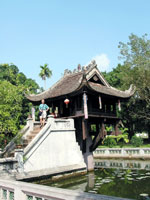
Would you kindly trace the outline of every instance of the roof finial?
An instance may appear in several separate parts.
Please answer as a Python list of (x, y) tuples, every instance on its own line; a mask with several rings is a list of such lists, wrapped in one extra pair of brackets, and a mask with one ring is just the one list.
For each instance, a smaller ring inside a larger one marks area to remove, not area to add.
[(81, 70), (81, 65), (79, 63), (77, 67), (78, 71), (79, 73)]
[(83, 72), (86, 71), (86, 66), (82, 66), (82, 70)]
[(93, 60), (91, 61), (92, 67), (95, 67), (97, 65), (95, 60)]

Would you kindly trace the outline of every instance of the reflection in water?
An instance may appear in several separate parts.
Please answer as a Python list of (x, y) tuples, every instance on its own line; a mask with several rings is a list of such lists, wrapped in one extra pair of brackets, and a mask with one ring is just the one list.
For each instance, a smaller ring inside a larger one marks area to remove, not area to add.
[(150, 170), (150, 161), (136, 160), (118, 160), (112, 159), (108, 160), (104, 159), (106, 160), (102, 159), (96, 159), (95, 162), (95, 167), (98, 168), (112, 168), (127, 169), (141, 169)]
[[(139, 198), (140, 194), (145, 194), (150, 197), (150, 161), (139, 161), (123, 160), (122, 162), (119, 160), (96, 160), (95, 162), (97, 169), (96, 167), (95, 171), (79, 177), (70, 178), (63, 180), (55, 182), (43, 181), (43, 184), (46, 185), (57, 187), (70, 189), (88, 192), (93, 193), (101, 194), (105, 195), (122, 197), (126, 198), (137, 199)], [(149, 197), (145, 199), (150, 199)]]
[(95, 176), (94, 172), (90, 172), (87, 177), (87, 185), (89, 189), (90, 189), (94, 188), (95, 182)]

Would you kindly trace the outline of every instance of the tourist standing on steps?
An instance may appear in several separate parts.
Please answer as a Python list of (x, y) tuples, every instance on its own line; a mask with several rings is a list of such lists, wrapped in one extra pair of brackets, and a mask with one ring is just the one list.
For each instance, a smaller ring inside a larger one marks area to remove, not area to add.
[(45, 105), (45, 100), (43, 99), (42, 98), (41, 103), (39, 107), (39, 111), (40, 123), (41, 124), (40, 128), (45, 125), (46, 115), (47, 117), (47, 112), (49, 109), (48, 105), (46, 103)]

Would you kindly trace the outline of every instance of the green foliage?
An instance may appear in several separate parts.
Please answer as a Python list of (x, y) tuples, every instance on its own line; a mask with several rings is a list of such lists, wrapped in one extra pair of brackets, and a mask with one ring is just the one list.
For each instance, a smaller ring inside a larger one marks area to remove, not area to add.
[(18, 131), (19, 125), (19, 120), (21, 116), (22, 108), (22, 102), (23, 98), (21, 94), (20, 96), (21, 90), (21, 89), (13, 85), (7, 81), (2, 81), (4, 82), (0, 82), (0, 119), (1, 117), (0, 124), (0, 133), (11, 134), (9, 133), (14, 134)]
[(150, 128), (150, 71), (150, 41), (146, 34), (141, 37), (131, 34), (127, 43), (120, 42), (118, 47), (120, 48), (120, 52), (121, 56), (120, 57), (123, 61), (122, 65), (118, 64), (118, 66), (110, 72), (106, 73), (106, 72), (102, 73), (111, 86), (123, 90), (127, 90), (132, 83), (136, 87), (136, 91), (134, 95), (128, 102), (122, 103), (121, 108), (121, 112), (118, 112), (118, 117), (122, 118), (124, 124), (129, 130), (130, 136), (136, 132), (140, 132), (144, 131), (148, 132)]
[[(116, 146), (114, 145), (119, 145), (121, 147), (125, 144), (129, 143), (128, 134), (126, 131), (129, 129), (125, 128), (122, 128), (121, 131), (122, 129), (122, 134), (121, 134), (117, 136), (113, 135), (107, 135), (104, 139), (102, 143), (107, 146), (112, 147)], [(114, 141), (115, 139), (115, 143)]]
[(111, 126), (106, 126), (105, 129), (107, 132), (111, 132), (113, 129), (113, 127)]
[(128, 136), (128, 128), (120, 127), (119, 130), (120, 130), (122, 134), (127, 134)]
[(112, 86), (119, 89), (127, 89), (127, 87), (124, 81), (124, 75), (127, 74), (128, 74), (128, 68), (126, 66), (119, 64), (118, 64), (116, 68), (114, 68), (111, 72), (105, 73), (107, 72), (103, 72), (103, 74), (105, 78), (111, 86)]
[(128, 134), (120, 134), (122, 135), (115, 136), (117, 141), (117, 143), (121, 141), (121, 140), (125, 143), (129, 143)]
[(117, 145), (117, 143), (115, 139), (113, 137), (107, 136), (104, 140), (103, 144), (111, 148)]
[(131, 144), (135, 147), (140, 147), (143, 143), (143, 139), (140, 137), (138, 137), (134, 135), (135, 136), (132, 136), (131, 140)]
[(16, 145), (22, 145), (23, 143), (23, 139), (22, 138), (23, 134), (19, 133), (20, 134), (16, 134), (18, 135), (16, 136), (14, 141)]
[(92, 132), (96, 132), (96, 125), (95, 124), (91, 124), (91, 130)]
[(31, 102), (30, 104), (24, 95), (24, 93), (28, 92), (32, 93), (32, 92), (36, 93), (36, 91), (39, 87), (37, 83), (33, 80), (31, 79), (27, 79), (25, 75), (24, 74), (19, 72), (19, 70), (16, 65), (10, 64), (0, 64), (0, 120), (0, 145), (3, 146), (10, 141), (12, 137), (14, 137), (20, 128), (20, 125), (25, 123), (25, 121), (31, 109)]
[(125, 43), (120, 42), (119, 46), (121, 55), (121, 57), (124, 61), (124, 66), (128, 69), (128, 73), (124, 75), (123, 79), (127, 86), (131, 85), (129, 84), (134, 84), (136, 87), (136, 92), (133, 98), (129, 101), (128, 105), (124, 105), (122, 117), (126, 118), (128, 125), (129, 123), (128, 127), (132, 127), (132, 131), (131, 129), (130, 132), (142, 131), (147, 130), (149, 129), (150, 115), (150, 61), (150, 40), (148, 39), (146, 33), (143, 37), (139, 37), (133, 34), (132, 33), (129, 37), (129, 42), (125, 44)]

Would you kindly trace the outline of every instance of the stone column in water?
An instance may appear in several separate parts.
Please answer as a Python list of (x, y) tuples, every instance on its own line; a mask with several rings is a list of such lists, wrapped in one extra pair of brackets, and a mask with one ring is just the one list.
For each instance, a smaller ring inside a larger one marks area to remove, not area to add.
[(85, 148), (85, 152), (83, 152), (84, 160), (86, 164), (88, 172), (89, 171), (93, 171), (94, 169), (94, 163), (93, 154), (94, 153), (90, 152), (90, 147), (92, 143), (92, 139), (90, 135), (89, 134), (88, 121), (83, 118), (82, 121), (82, 130), (84, 134), (83, 133), (84, 138), (82, 139), (85, 139), (86, 146)]

